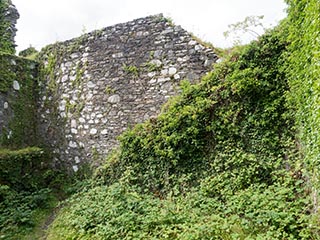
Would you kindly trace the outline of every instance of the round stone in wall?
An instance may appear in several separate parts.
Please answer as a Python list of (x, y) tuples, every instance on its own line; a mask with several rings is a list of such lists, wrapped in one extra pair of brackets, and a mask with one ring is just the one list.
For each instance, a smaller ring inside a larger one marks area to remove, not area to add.
[(72, 141), (69, 142), (69, 147), (72, 148), (77, 148), (77, 146), (78, 146), (76, 142)]
[(93, 128), (90, 130), (90, 134), (93, 135), (95, 135), (97, 133), (97, 129)]
[(85, 123), (87, 121), (82, 117), (80, 117), (79, 120), (80, 123)]
[(75, 162), (76, 164), (80, 163), (80, 159), (77, 155), (75, 158)]
[(177, 70), (176, 68), (172, 67), (170, 67), (168, 73), (169, 71), (169, 75), (172, 75), (176, 74)]
[(90, 81), (87, 83), (87, 87), (89, 88), (93, 88), (97, 85), (91, 81)]
[(116, 95), (113, 95), (108, 98), (108, 102), (111, 103), (116, 103), (120, 102), (120, 96), (118, 94), (114, 94)]
[(71, 128), (76, 128), (77, 127), (77, 123), (76, 120), (72, 119), (71, 122)]
[(109, 130), (105, 129), (101, 131), (102, 136), (103, 135), (107, 135), (108, 133), (108, 131)]
[(13, 89), (18, 91), (19, 89), (20, 91), (20, 86), (18, 81), (14, 80), (13, 83)]
[(162, 63), (160, 60), (156, 59), (152, 60), (151, 59), (150, 63), (156, 65), (158, 67), (159, 67), (163, 64)]
[(75, 173), (76, 172), (79, 170), (79, 169), (77, 165), (76, 165), (72, 166), (72, 167)]

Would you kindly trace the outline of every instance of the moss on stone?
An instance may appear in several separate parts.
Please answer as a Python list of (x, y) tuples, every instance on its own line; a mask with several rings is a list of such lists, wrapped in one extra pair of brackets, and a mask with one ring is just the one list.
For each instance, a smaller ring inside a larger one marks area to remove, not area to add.
[(0, 3), (0, 52), (8, 53), (13, 54), (15, 53), (15, 45), (12, 39), (12, 34), (14, 35), (11, 30), (10, 27), (10, 23), (6, 17), (7, 12), (10, 5), (10, 2), (7, 0), (1, 0)]
[[(36, 145), (36, 108), (37, 86), (37, 68), (38, 64), (36, 62), (14, 56), (7, 54), (0, 54), (0, 93), (6, 100), (12, 112), (8, 118), (9, 119), (7, 123), (3, 128), (0, 140), (0, 147), (3, 146), (18, 148), (24, 146)], [(18, 88), (14, 86), (18, 84)]]

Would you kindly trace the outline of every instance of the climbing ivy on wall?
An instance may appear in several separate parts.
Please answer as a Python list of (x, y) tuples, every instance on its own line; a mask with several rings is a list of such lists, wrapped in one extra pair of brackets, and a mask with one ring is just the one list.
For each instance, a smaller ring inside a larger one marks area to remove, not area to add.
[(313, 189), (314, 209), (315, 212), (319, 211), (319, 203), (320, 175), (320, 108), (320, 39), (320, 0), (286, 0), (289, 5), (288, 15), (289, 27), (289, 38), (291, 43), (289, 47), (290, 53), (288, 57), (288, 66), (287, 70), (289, 78), (289, 82), (291, 90), (288, 95), (288, 98), (291, 106), (294, 106), (300, 149), (304, 159), (303, 163), (307, 170), (306, 174), (310, 180)]
[(5, 12), (6, 12), (9, 5), (8, 1), (6, 0), (1, 0), (0, 3), (0, 51), (3, 52), (13, 54), (15, 53), (15, 49), (14, 45), (11, 40), (10, 31), (8, 31), (9, 26), (9, 22), (6, 21), (5, 16)]
[[(8, 104), (8, 109), (9, 107), (12, 111), (11, 115), (6, 109), (3, 114), (9, 114), (8, 122), (5, 125), (0, 141), (0, 147), (2, 146), (17, 148), (35, 145), (37, 140), (36, 135), (36, 118), (37, 78), (37, 64), (36, 62), (20, 58), (6, 54), (0, 54), (0, 93), (4, 97)], [(15, 89), (13, 88), (14, 82), (19, 83), (19, 88)]]
[[(169, 176), (179, 176), (188, 175), (191, 184), (208, 175), (212, 171), (218, 174), (225, 172), (225, 169), (233, 169), (237, 171), (243, 167), (243, 176), (248, 178), (248, 182), (242, 182), (240, 188), (249, 185), (254, 178), (253, 173), (269, 182), (273, 164), (281, 164), (282, 159), (278, 157), (286, 154), (287, 141), (291, 141), (293, 136), (291, 131), (292, 121), (286, 107), (284, 94), (288, 88), (284, 71), (274, 66), (282, 66), (285, 61), (284, 54), (287, 44), (284, 37), (280, 34), (279, 30), (261, 38), (259, 42), (255, 42), (234, 54), (230, 60), (219, 66), (198, 85), (190, 86), (186, 82), (182, 85), (183, 91), (181, 95), (170, 102), (159, 117), (126, 132), (121, 138), (121, 150), (119, 164), (114, 170), (120, 172), (130, 165), (135, 168), (137, 181), (152, 191), (159, 192), (168, 190), (175, 184), (174, 179), (169, 179)], [(238, 154), (239, 160), (243, 157), (254, 160), (243, 162), (233, 159), (232, 154)], [(233, 160), (227, 161), (228, 156)]]
[(183, 239), (313, 239), (318, 229), (317, 223), (312, 221), (309, 214), (310, 202), (306, 180), (301, 173), (298, 151), (295, 146), (294, 115), (286, 100), (286, 92), (290, 91), (287, 79), (285, 65), (288, 55), (287, 26), (283, 24), (251, 44), (240, 49), (219, 65), (197, 85), (183, 83), (181, 95), (173, 99), (166, 105), (158, 118), (154, 118), (127, 131), (120, 137), (121, 145), (119, 151), (110, 156), (103, 167), (97, 172), (93, 184), (70, 200), (70, 206), (64, 209), (51, 228), (48, 239)]

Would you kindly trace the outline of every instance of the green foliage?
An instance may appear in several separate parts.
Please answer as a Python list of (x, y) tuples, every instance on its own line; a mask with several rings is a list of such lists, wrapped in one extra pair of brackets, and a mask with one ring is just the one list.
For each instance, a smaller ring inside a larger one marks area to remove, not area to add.
[(19, 56), (27, 58), (33, 60), (35, 60), (37, 57), (38, 51), (33, 47), (31, 46), (26, 49), (19, 52)]
[(125, 73), (126, 72), (128, 74), (130, 74), (134, 76), (134, 77), (138, 77), (140, 69), (139, 71), (139, 68), (133, 65), (123, 65), (123, 69)]
[(45, 173), (48, 168), (48, 157), (41, 148), (34, 147), (30, 147), (24, 149), (16, 150), (0, 149), (0, 183), (12, 187), (17, 190), (31, 190), (40, 188), (46, 186), (45, 177)]
[[(5, 112), (9, 117), (9, 123), (2, 128), (0, 144), (0, 239), (24, 239), (25, 236), (30, 234), (36, 225), (41, 223), (43, 219), (53, 207), (54, 201), (53, 193), (58, 194), (61, 190), (62, 183), (66, 182), (65, 176), (63, 181), (57, 182), (61, 174), (56, 171), (50, 169), (50, 162), (51, 158), (41, 149), (36, 147), (21, 148), (28, 146), (33, 146), (37, 145), (38, 141), (36, 137), (36, 104), (38, 85), (37, 77), (38, 71), (38, 64), (32, 61), (7, 54), (0, 54), (0, 91), (8, 103), (9, 108)], [(19, 82), (19, 89), (13, 89), (14, 80)], [(15, 150), (3, 149), (4, 147), (21, 150)]]
[(161, 14), (160, 14), (158, 19), (160, 23), (161, 22), (165, 22), (170, 26), (174, 26), (175, 25), (173, 19), (170, 17), (165, 17)]
[[(282, 71), (272, 66), (283, 66), (282, 53), (287, 45), (278, 37), (277, 32), (263, 37), (260, 41), (244, 48), (241, 53), (235, 53), (231, 60), (216, 67), (217, 70), (209, 75), (198, 85), (191, 86), (184, 82), (182, 87), (183, 91), (181, 95), (170, 102), (159, 117), (128, 131), (120, 138), (121, 144), (121, 150), (118, 161), (113, 161), (114, 175), (119, 175), (129, 166), (133, 167), (137, 183), (154, 192), (164, 193), (176, 183), (176, 178), (181, 176), (188, 177), (185, 186), (197, 185), (197, 181), (208, 174), (220, 173), (228, 169), (239, 171), (243, 168), (244, 174), (251, 169), (262, 182), (267, 181), (273, 169), (282, 164), (280, 156), (285, 156), (287, 143), (292, 137), (290, 131), (291, 120), (286, 114), (284, 93), (287, 88), (286, 79)], [(244, 186), (250, 185), (252, 182), (243, 182)], [(115, 178), (106, 176), (107, 181)], [(239, 159), (229, 158), (236, 155)], [(250, 175), (246, 178), (253, 180)], [(231, 161), (226, 161), (227, 157)]]
[(16, 73), (15, 72), (11, 70), (13, 66), (12, 67), (12, 63), (10, 60), (10, 55), (4, 54), (0, 54), (1, 61), (0, 66), (0, 92), (6, 92), (9, 90), (13, 83), (13, 81), (16, 77)]
[(109, 156), (104, 166), (97, 171), (94, 182), (81, 192), (72, 197), (53, 224), (48, 235), (48, 240), (65, 239), (310, 239), (315, 238), (319, 227), (310, 218), (310, 201), (309, 190), (299, 162), (299, 154), (295, 145), (294, 119), (292, 110), (287, 103), (286, 94), (289, 90), (285, 69), (287, 57), (287, 36), (286, 25), (284, 24), (263, 36), (256, 42), (238, 49), (227, 60), (216, 66), (214, 71), (202, 79), (199, 85), (191, 85), (187, 82), (182, 82), (182, 94), (169, 101), (158, 118), (152, 119), (125, 132), (120, 138), (121, 147)]
[(203, 40), (195, 35), (196, 34), (191, 33), (191, 37), (196, 41), (202, 45), (213, 50), (214, 50), (215, 53), (219, 55), (221, 50), (221, 49), (214, 47), (212, 43), (210, 42), (203, 41)]
[(146, 67), (148, 72), (160, 71), (162, 69), (162, 65), (157, 65), (157, 64), (150, 61), (150, 62), (145, 63), (143, 66), (144, 67)]
[(129, 185), (125, 177), (120, 182), (107, 186), (93, 186), (74, 196), (67, 202), (67, 206), (62, 211), (49, 230), (48, 240), (69, 239), (207, 239), (309, 239), (310, 233), (306, 225), (308, 216), (304, 213), (307, 200), (300, 198), (301, 188), (292, 181), (279, 183), (271, 186), (256, 185), (231, 195), (223, 195), (223, 201), (217, 197), (212, 196), (212, 179), (204, 180), (201, 184), (201, 188), (190, 192), (185, 195), (173, 196), (163, 199), (146, 194), (141, 194), (141, 190)]
[(76, 77), (72, 84), (74, 86), (79, 87), (82, 79), (83, 77), (84, 71), (85, 73), (84, 66), (82, 66), (82, 65), (78, 63), (76, 67)]
[(57, 206), (57, 199), (61, 200), (77, 191), (83, 189), (83, 183), (80, 184), (75, 177), (71, 177), (61, 170), (52, 169), (50, 158), (42, 149), (35, 147), (16, 150), (0, 149), (0, 239), (37, 239), (42, 233), (47, 221), (48, 216), (52, 215), (53, 208)]
[(319, 239), (320, 228), (318, 199), (319, 181), (319, 101), (319, 20), (320, 4), (318, 0), (289, 0), (289, 18), (251, 44), (243, 47), (239, 47), (196, 86), (183, 81), (181, 95), (169, 101), (158, 118), (152, 119), (129, 130), (120, 137), (121, 147), (109, 156), (104, 165), (96, 173), (94, 181), (68, 201), (49, 231), (48, 240), (65, 239)]
[(5, 185), (0, 184), (0, 237), (3, 239), (21, 239), (23, 235), (30, 232), (37, 222), (37, 215), (42, 211), (51, 207), (50, 205), (52, 200), (51, 190), (47, 188), (43, 188), (36, 191), (29, 192), (27, 191), (17, 191)]
[(320, 126), (320, 118), (319, 103), (320, 91), (319, 87), (320, 81), (320, 28), (319, 30), (320, 20), (319, 16), (320, 8), (320, 2), (317, 0), (287, 0), (290, 6), (288, 10), (289, 38), (291, 42), (289, 47), (290, 53), (288, 57), (288, 65), (287, 67), (291, 91), (288, 94), (289, 104), (294, 107), (300, 150), (304, 157), (304, 162), (311, 185), (314, 202), (314, 210), (319, 216), (319, 192), (320, 184), (319, 179), (320, 147), (320, 140), (319, 136)]
[(110, 85), (107, 85), (105, 88), (104, 92), (107, 94), (113, 94), (117, 91), (110, 86)]
[(31, 232), (36, 225), (40, 223), (44, 216), (52, 209), (55, 202), (54, 194), (57, 194), (61, 189), (62, 184), (68, 180), (65, 178), (57, 184), (58, 178), (63, 175), (57, 171), (50, 170), (50, 159), (42, 149), (35, 147), (16, 150), (0, 149), (0, 238), (9, 239), (20, 239)]
[(58, 89), (56, 78), (56, 69), (57, 55), (54, 51), (54, 53), (51, 53), (48, 57), (47, 65), (43, 68), (43, 72), (44, 76), (48, 76), (48, 87), (51, 92), (55, 93)]

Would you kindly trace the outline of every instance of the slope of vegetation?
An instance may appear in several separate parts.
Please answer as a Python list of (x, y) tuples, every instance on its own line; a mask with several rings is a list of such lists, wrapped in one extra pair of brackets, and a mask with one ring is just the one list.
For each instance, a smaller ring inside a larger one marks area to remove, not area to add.
[[(305, 104), (300, 98), (306, 93), (310, 98), (320, 96), (314, 92), (308, 91), (310, 86), (300, 83), (306, 81), (306, 73), (295, 74), (299, 56), (306, 65), (299, 70), (309, 72), (307, 67), (313, 70), (312, 86), (317, 83), (319, 77), (310, 59), (305, 60), (303, 45), (310, 41), (296, 40), (298, 27), (293, 26), (295, 20), (302, 24), (307, 24), (309, 20), (305, 16), (310, 13), (318, 14), (319, 0), (310, 1), (290, 1), (289, 18), (273, 30), (267, 33), (258, 40), (233, 52), (229, 58), (220, 64), (197, 85), (183, 83), (181, 95), (173, 99), (165, 106), (161, 115), (133, 128), (122, 135), (120, 149), (106, 159), (105, 165), (98, 170), (91, 184), (67, 201), (66, 205), (48, 231), (48, 239), (313, 239), (319, 239), (319, 223), (314, 201), (315, 189), (311, 187), (312, 180), (310, 177), (316, 170), (310, 172), (306, 150), (311, 149), (307, 135), (301, 127)], [(309, 132), (315, 137), (318, 124)], [(319, 28), (309, 27), (307, 35)], [(318, 41), (315, 48), (319, 47)]]

